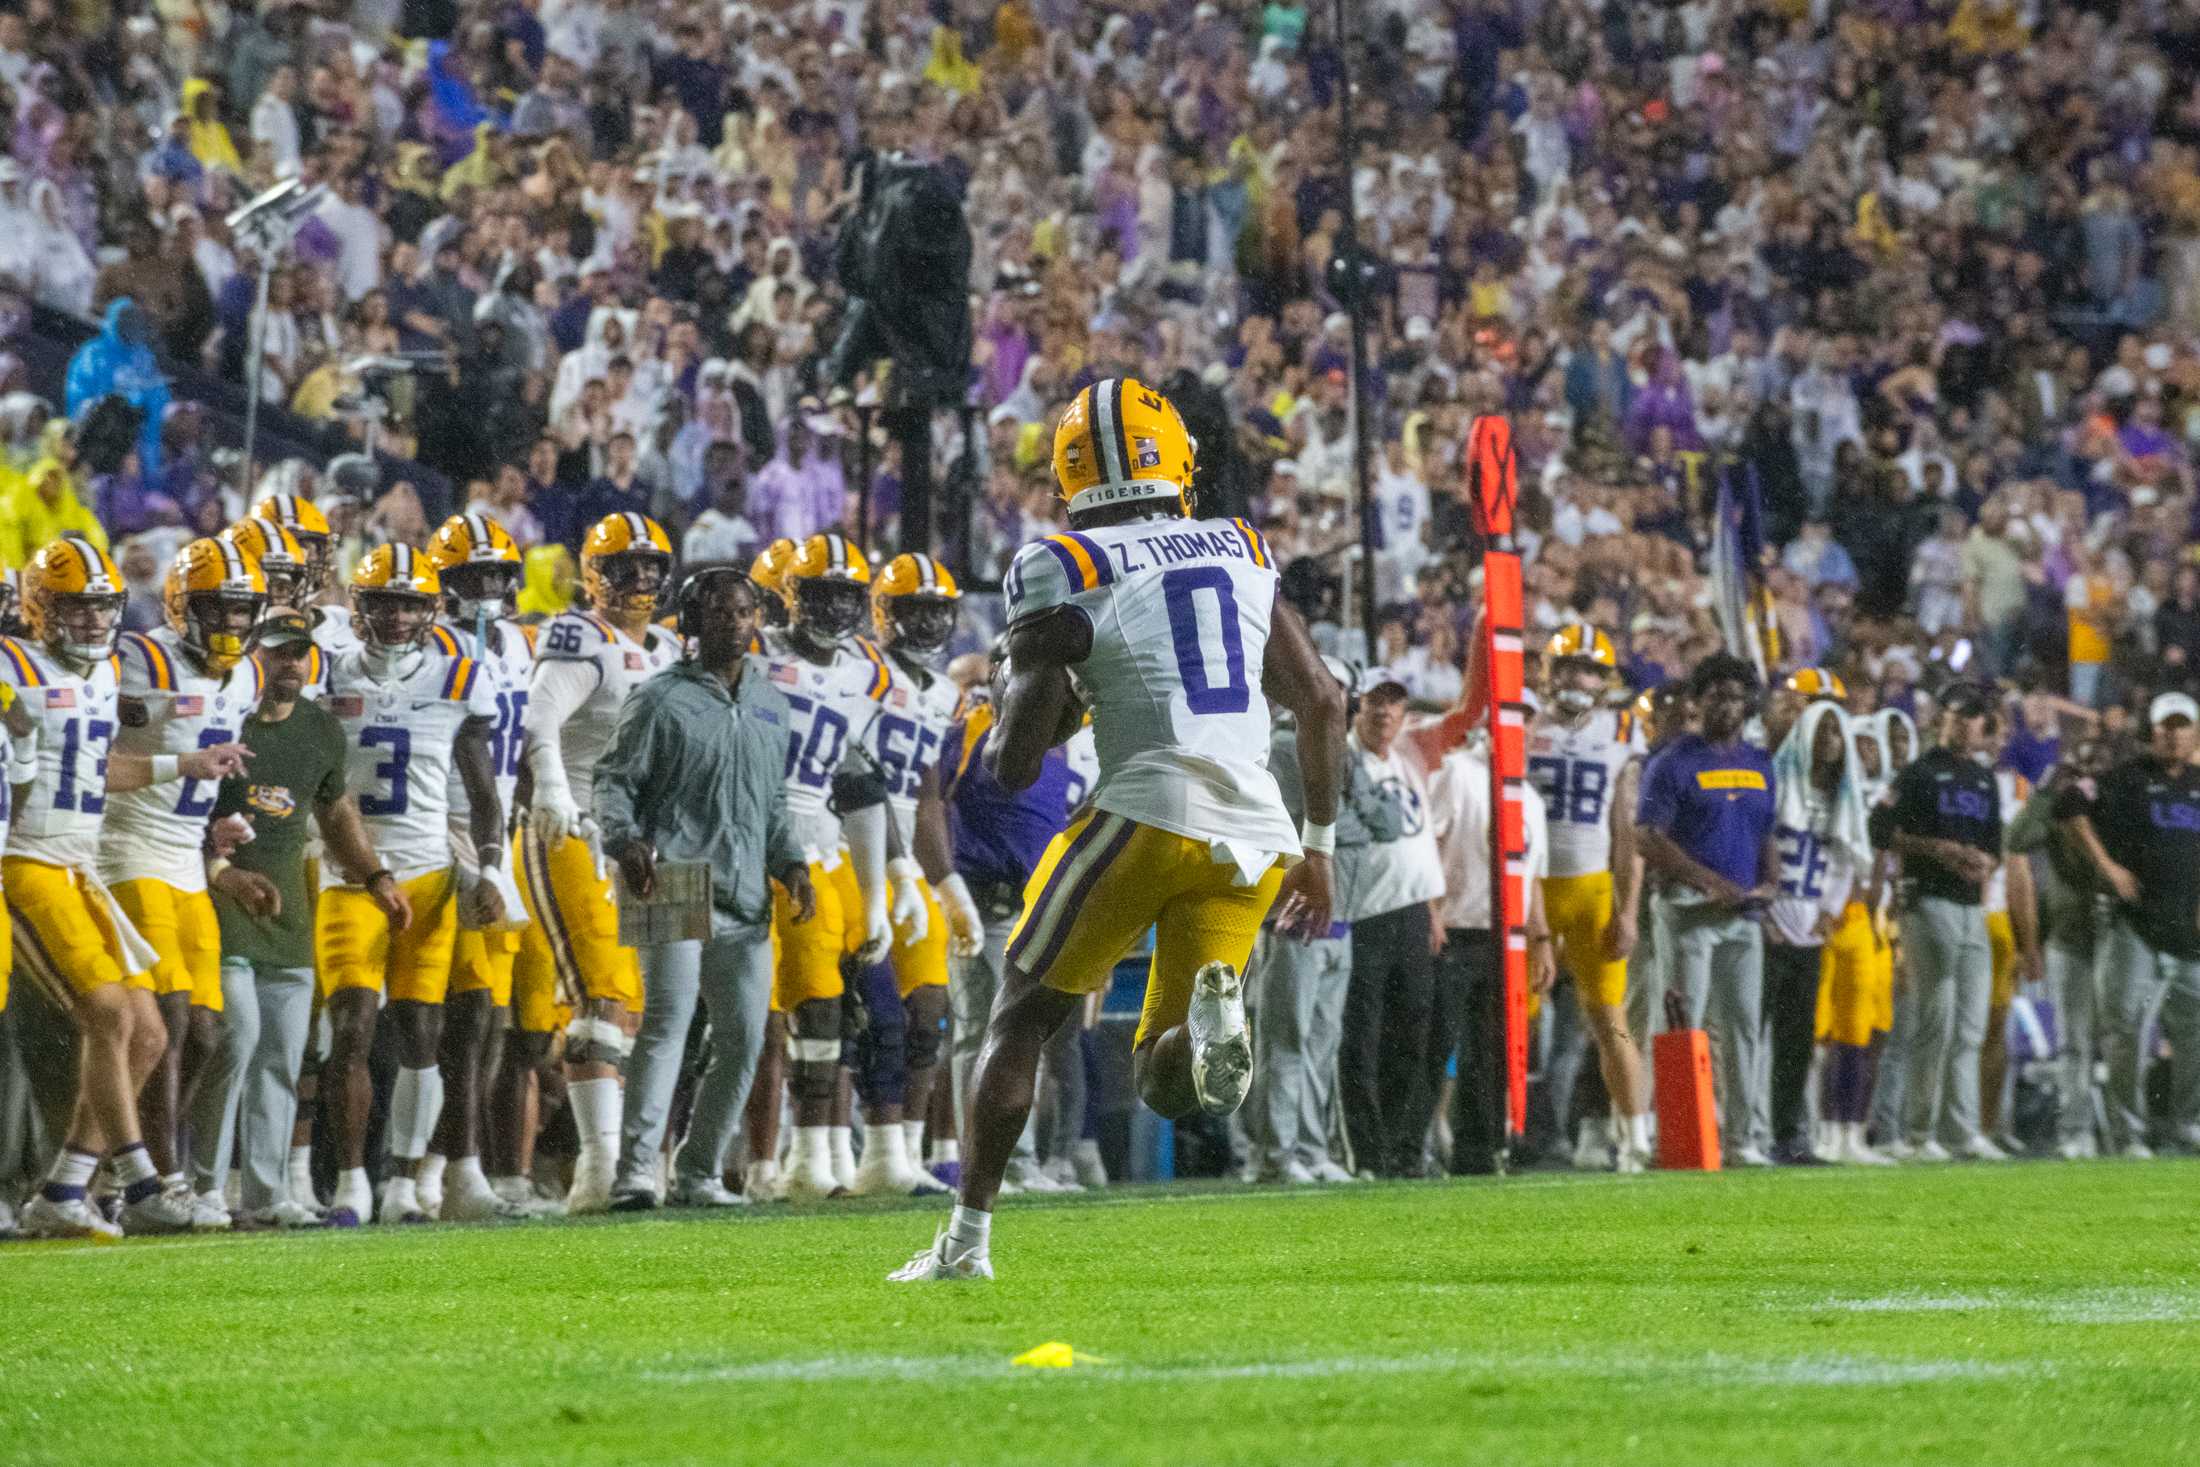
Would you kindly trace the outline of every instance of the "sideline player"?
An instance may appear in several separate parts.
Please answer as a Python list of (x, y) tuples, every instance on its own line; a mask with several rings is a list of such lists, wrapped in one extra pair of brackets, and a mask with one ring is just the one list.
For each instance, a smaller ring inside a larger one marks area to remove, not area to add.
[[(160, 955), (153, 972), (155, 995), (168, 1035), (165, 1053), (139, 1100), (149, 1149), (170, 1190), (186, 1187), (179, 1135), (185, 1106), (185, 1071), (195, 1083), (222, 1042), (221, 938), (202, 851), (220, 786), (189, 779), (178, 788), (150, 787), (114, 795), (109, 808), (99, 855), (99, 872), (139, 935)], [(114, 747), (120, 753), (151, 758), (236, 742), (262, 691), (258, 665), (246, 657), (247, 638), (268, 604), (265, 582), (257, 565), (232, 543), (203, 538), (184, 545), (166, 574), (163, 600), (165, 626), (119, 638), (119, 721)], [(218, 1230), (229, 1225), (220, 1178), (205, 1178), (190, 1201), (196, 1228)]]
[[(398, 1070), (389, 1103), (386, 1140), (391, 1162), (375, 1217), (383, 1223), (427, 1221), (417, 1194), (416, 1173), (443, 1106), (443, 1087), (437, 1059), (455, 935), (465, 908), (468, 923), (494, 923), (502, 914), (502, 898), (491, 880), (463, 880), (451, 853), (448, 791), (455, 774), (466, 783), (477, 868), (495, 867), (504, 859), (501, 813), (488, 740), (497, 712), (477, 665), (433, 624), (443, 595), (440, 577), (425, 556), (404, 545), (384, 545), (362, 559), (351, 580), (359, 647), (329, 659), (325, 705), (343, 730), (347, 780), (383, 867), (355, 887), (324, 867), (316, 921), (316, 962), (332, 1035), (326, 1077), (336, 1100), (330, 1115), (341, 1156), (331, 1219), (367, 1217), (366, 1134), (372, 1090), (368, 1061), (384, 996), (396, 1031)], [(401, 926), (391, 919), (407, 906), (411, 917)]]
[[(462, 923), (455, 940), (439, 1060), (446, 1101), (420, 1175), (420, 1199), (427, 1214), (467, 1222), (519, 1215), (525, 1209), (497, 1195), (484, 1175), (479, 1152), (486, 1062), (496, 1011), (509, 1009), (523, 911), (512, 892), (501, 923), (488, 928)], [(508, 617), (522, 574), (521, 552), (501, 523), (480, 514), (452, 515), (432, 536), (425, 553), (438, 572), (444, 593), (441, 632), (476, 663), (497, 717), (488, 737), (501, 818), (513, 812), (521, 763), (522, 738), (533, 664), (531, 632)], [(463, 885), (480, 879), (471, 854), (471, 807), (463, 779), (454, 771), (449, 790), (451, 847)], [(445, 1167), (449, 1171), (449, 1197), (445, 1198)], [(500, 851), (509, 832), (499, 829)]]
[[(866, 969), (883, 961), (893, 940), (886, 862), (886, 776), (867, 755), (873, 724), (894, 683), (882, 654), (856, 632), (870, 606), (870, 572), (861, 550), (837, 532), (813, 535), (783, 567), (783, 593), (790, 624), (763, 635), (765, 673), (788, 703), (787, 811), (794, 842), (805, 853), (816, 915), (799, 922), (784, 888), (775, 897), (774, 930), (778, 946), (772, 1007), (785, 1015), (795, 1130), (785, 1183), (788, 1195), (808, 1200), (829, 1196), (838, 1188), (829, 1127), (842, 1058), (844, 959)], [(907, 878), (904, 908), (923, 911)]]
[[(582, 545), (581, 578), (587, 609), (563, 612), (539, 630), (522, 745), (534, 789), (525, 827), (515, 839), (515, 864), (529, 918), (514, 973), (514, 1029), (532, 1036), (505, 1062), (539, 1063), (558, 1011), (565, 1011), (567, 1094), (580, 1144), (566, 1207), (573, 1212), (604, 1212), (615, 1184), (623, 1111), (620, 1072), (638, 1022), (642, 993), (637, 953), (620, 944), (609, 870), (589, 810), (596, 764), (612, 743), (619, 714), (631, 690), (681, 657), (680, 637), (653, 623), (672, 575), (670, 539), (656, 522), (636, 512), (608, 514), (591, 527)], [(525, 1156), (533, 1143), (522, 1137), (516, 1155)], [(510, 1182), (498, 1189), (512, 1198)]]
[(1549, 928), (1559, 941), (1561, 961), (1573, 979), (1579, 1010), (1595, 1047), (1611, 1104), (1609, 1118), (1580, 1118), (1575, 1168), (1642, 1172), (1651, 1155), (1649, 1122), (1640, 1105), (1642, 1060), (1626, 1016), (1627, 963), (1637, 940), (1641, 869), (1635, 846), (1632, 792), (1644, 747), (1633, 712), (1603, 704), (1618, 666), (1612, 643), (1603, 631), (1579, 622), (1562, 628), (1547, 644), (1545, 703), (1529, 732), (1528, 767), (1548, 813), (1550, 871), (1543, 883)]
[(896, 856), (887, 863), (891, 883), (914, 883), (921, 907), (912, 920), (897, 920), (891, 958), (893, 992), (873, 991), (868, 1026), (859, 1043), (859, 1071), (876, 1093), (866, 1096), (865, 1152), (852, 1189), (856, 1194), (948, 1191), (921, 1167), (923, 1126), (942, 1053), (948, 1002), (947, 952), (953, 935), (966, 957), (977, 949), (978, 915), (965, 890), (936, 890), (926, 882), (913, 853), (935, 837), (944, 843), (945, 817), (935, 774), (947, 737), (964, 710), (963, 692), (938, 666), (958, 626), (960, 591), (952, 574), (926, 553), (898, 555), (874, 582), (870, 601), (878, 645), (890, 660), (894, 681), (873, 726), (871, 746), (885, 779), (888, 808), (898, 842), (913, 854)]
[(23, 782), (4, 861), (0, 859), (17, 969), (75, 1029), (77, 1082), (66, 1136), (38, 1195), (22, 1210), (21, 1230), (44, 1237), (114, 1236), (117, 1231), (86, 1199), (91, 1173), (105, 1155), (123, 1191), (122, 1232), (175, 1232), (191, 1226), (187, 1199), (166, 1195), (141, 1134), (137, 1096), (165, 1049), (165, 1029), (152, 993), (155, 957), (95, 872), (106, 800), (128, 792), (179, 780), (218, 780), (244, 768), (245, 753), (234, 741), (162, 756), (110, 752), (118, 717), (117, 629), (124, 601), (123, 580), (108, 557), (86, 540), (62, 539), (42, 548), (24, 572), (21, 597), (31, 640), (0, 639), (0, 678), (11, 684), (26, 719), (13, 722), (18, 760), (35, 748), (35, 774)]
[[(1056, 429), (1053, 467), (1073, 528), (1022, 547), (1006, 577), (1009, 625), (998, 738), (989, 752), (998, 779), (1013, 790), (1034, 782), (1049, 747), (1074, 733), (1089, 701), (1101, 771), (1090, 810), (1055, 838), (1026, 890), (1024, 914), (1009, 945), (1010, 968), (989, 1024), (956, 1208), (932, 1244), (890, 1277), (897, 1281), (990, 1278), (990, 1216), (1006, 1165), (1028, 1118), (1042, 1047), (1147, 928), (1157, 934), (1133, 1060), (1140, 1097), (1161, 1116), (1228, 1115), (1242, 1102), (1252, 1069), (1240, 977), (1268, 908), (1281, 899), (1280, 929), (1290, 934), (1327, 932), (1333, 903), (1330, 863), (1343, 758), (1344, 695), (1278, 591), (1278, 576), (1263, 538), (1246, 521), (1186, 519), (1195, 445), (1172, 404), (1132, 379), (1105, 379), (1081, 391)], [(1307, 818), (1295, 832), (1267, 764), (1271, 695), (1299, 718)]]
[(251, 517), (273, 523), (289, 533), (302, 555), (303, 572), (291, 585), (287, 601), (277, 597), (276, 603), (306, 612), (315, 622), (314, 638), (326, 658), (359, 648), (361, 641), (356, 625), (353, 607), (323, 603), (322, 599), (335, 585), (335, 539), (326, 516), (312, 500), (287, 493), (266, 496), (252, 507)]

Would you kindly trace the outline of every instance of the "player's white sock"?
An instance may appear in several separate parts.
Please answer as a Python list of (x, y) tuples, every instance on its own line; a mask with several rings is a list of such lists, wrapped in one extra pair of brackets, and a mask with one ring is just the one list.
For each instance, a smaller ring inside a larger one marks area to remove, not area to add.
[(989, 1212), (958, 1204), (953, 1207), (946, 1235), (955, 1253), (977, 1252), (983, 1254), (988, 1251), (991, 1216)]
[(315, 1205), (316, 1197), (312, 1178), (311, 1145), (294, 1145), (289, 1150), (288, 1185), (291, 1200), (308, 1206)]
[(851, 1126), (837, 1126), (830, 1127), (830, 1165), (836, 1181), (842, 1187), (852, 1187), (855, 1178), (856, 1162), (853, 1145), (853, 1130)]
[(455, 1159), (450, 1165), (447, 1184), (448, 1190), (455, 1192), (460, 1190), (473, 1191), (488, 1190), (489, 1185), (478, 1156), (466, 1156)]
[(1624, 1117), (1628, 1145), (1638, 1154), (1647, 1157), (1653, 1149), (1650, 1126), (1650, 1117), (1642, 1112)]
[(943, 1165), (951, 1163), (959, 1163), (959, 1141), (953, 1137), (934, 1141), (932, 1161), (934, 1165)]
[(368, 1221), (372, 1214), (372, 1192), (367, 1173), (363, 1167), (343, 1169), (339, 1172), (332, 1198), (332, 1208), (349, 1208), (360, 1223)]
[(409, 1215), (419, 1214), (423, 1211), (418, 1194), (415, 1180), (409, 1176), (399, 1173), (385, 1179), (377, 1220), (385, 1223), (401, 1221)]
[(392, 1090), (387, 1130), (387, 1146), (397, 1170), (409, 1176), (414, 1173), (416, 1163), (425, 1155), (443, 1105), (443, 1083), (439, 1069), (399, 1067)]
[(430, 1152), (422, 1158), (415, 1171), (417, 1191), (425, 1211), (432, 1215), (439, 1213), (445, 1190), (446, 1157), (439, 1153)]
[(575, 1169), (575, 1191), (580, 1191), (585, 1180), (592, 1192), (582, 1200), (593, 1206), (592, 1190), (599, 1184), (608, 1193), (617, 1165), (620, 1149), (620, 1128), (622, 1117), (622, 1091), (615, 1076), (568, 1082), (567, 1093), (580, 1144)]
[(879, 1191), (906, 1190), (914, 1181), (907, 1158), (904, 1134), (900, 1123), (868, 1124), (864, 1128), (865, 1144), (861, 1164), (856, 1170), (853, 1190), (859, 1193)]
[(921, 1120), (906, 1120), (901, 1123), (904, 1153), (911, 1167), (921, 1167), (924, 1163), (924, 1139), (925, 1123)]

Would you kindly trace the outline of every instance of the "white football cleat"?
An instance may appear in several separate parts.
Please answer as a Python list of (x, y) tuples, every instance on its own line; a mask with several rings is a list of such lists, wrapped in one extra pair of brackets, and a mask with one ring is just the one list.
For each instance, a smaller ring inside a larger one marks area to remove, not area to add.
[(828, 1153), (815, 1151), (788, 1170), (783, 1185), (783, 1194), (789, 1202), (813, 1202), (828, 1199), (841, 1189)]
[(1921, 1163), (1944, 1163), (1953, 1160), (1951, 1153), (1935, 1139), (1929, 1139), (1913, 1147), (1910, 1160)]
[(748, 1163), (744, 1175), (743, 1196), (752, 1201), (760, 1203), (786, 1201), (785, 1179), (776, 1160), (759, 1160)]
[(1744, 1147), (1737, 1150), (1728, 1161), (1729, 1167), (1766, 1168), (1773, 1167), (1775, 1163), (1772, 1158), (1763, 1151), (1755, 1147)]
[(1252, 1067), (1252, 1054), (1245, 1016), (1241, 976), (1229, 963), (1217, 960), (1201, 967), (1195, 975), (1186, 1021), (1191, 1044), (1191, 1066), (1194, 1089), (1203, 1112), (1220, 1117), (1237, 1111), (1249, 1090)]
[(2057, 1146), (2056, 1154), (2060, 1159), (2074, 1161), (2094, 1159), (2097, 1155), (2097, 1147), (2090, 1136), (2063, 1141)]
[(286, 1198), (248, 1215), (248, 1220), (256, 1226), (264, 1227), (296, 1228), (323, 1227), (327, 1225), (325, 1217), (319, 1208)]
[(572, 1182), (565, 1201), (567, 1215), (580, 1215), (609, 1211), (616, 1168), (615, 1158), (585, 1145), (576, 1160)]
[(120, 1219), (123, 1234), (130, 1236), (185, 1233), (193, 1229), (192, 1195), (186, 1190), (158, 1192), (134, 1202), (125, 1202)]
[(1967, 1159), (1986, 1162), (2004, 1162), (2011, 1159), (2008, 1153), (1985, 1135), (1975, 1135), (1965, 1142), (1960, 1149), (1960, 1154)]
[(122, 1236), (122, 1228), (104, 1218), (87, 1198), (74, 1198), (60, 1202), (51, 1201), (41, 1193), (32, 1197), (25, 1205), (18, 1219), (18, 1226), (24, 1235), (35, 1238), (115, 1240)]
[(919, 1253), (908, 1263), (889, 1274), (888, 1280), (894, 1282), (946, 1281), (963, 1282), (994, 1279), (994, 1275), (988, 1254), (985, 1249), (971, 1249), (952, 1253), (947, 1230), (942, 1228), (931, 1246)]
[(194, 1232), (215, 1232), (231, 1230), (233, 1220), (224, 1195), (218, 1190), (199, 1194), (193, 1198), (191, 1206), (191, 1225)]
[(1096, 1140), (1082, 1139), (1074, 1144), (1070, 1154), (1075, 1180), (1082, 1186), (1089, 1189), (1105, 1189), (1109, 1184), (1109, 1178)]
[(757, 1200), (727, 1188), (719, 1178), (711, 1177), (693, 1182), (675, 1182), (666, 1200), (667, 1206), (680, 1207), (714, 1208), (746, 1206)]
[(1287, 1158), (1278, 1166), (1263, 1166), (1253, 1179), (1259, 1184), (1295, 1186), (1317, 1185), (1318, 1177), (1295, 1157)]
[(415, 1225), (431, 1221), (420, 1206), (414, 1178), (406, 1177), (389, 1177), (382, 1182), (373, 1222), (382, 1225)]
[(1333, 1158), (1325, 1155), (1307, 1167), (1317, 1182), (1328, 1184), (1346, 1184), (1359, 1182), (1361, 1178), (1345, 1168)]
[(1892, 1166), (1898, 1164), (1896, 1159), (1872, 1148), (1866, 1139), (1865, 1125), (1860, 1122), (1842, 1123), (1838, 1129), (1837, 1146), (1833, 1154), (1834, 1159), (1844, 1163), (1868, 1166)]
[(1083, 1190), (1073, 1185), (1064, 1185), (1048, 1173), (1042, 1164), (1030, 1159), (1013, 1159), (1005, 1171), (1002, 1190), (1007, 1193), (1011, 1187), (1018, 1193), (1037, 1195), (1058, 1195)]
[(1579, 1124), (1576, 1144), (1571, 1161), (1572, 1168), (1577, 1171), (1598, 1172), (1613, 1170), (1613, 1150), (1603, 1122), (1584, 1118)]

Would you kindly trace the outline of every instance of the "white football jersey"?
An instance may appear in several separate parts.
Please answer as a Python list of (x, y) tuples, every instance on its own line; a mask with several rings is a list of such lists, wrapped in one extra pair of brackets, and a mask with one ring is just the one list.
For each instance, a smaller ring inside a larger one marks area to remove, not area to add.
[[(257, 662), (247, 657), (221, 676), (200, 671), (192, 662), (177, 633), (165, 626), (146, 633), (124, 633), (118, 642), (120, 714), (114, 749), (137, 756), (177, 755), (237, 740), (260, 698), (261, 678)], [(99, 865), (100, 876), (109, 883), (152, 877), (180, 891), (195, 892), (205, 889), (202, 843), (220, 782), (185, 779), (113, 795), (107, 812)]]
[(1597, 708), (1577, 727), (1569, 727), (1551, 716), (1539, 717), (1531, 728), (1527, 752), (1528, 773), (1544, 800), (1549, 834), (1549, 875), (1557, 879), (1609, 871), (1611, 855), (1610, 802), (1625, 764), (1645, 753), (1642, 735), (1631, 710)]
[[(380, 861), (401, 881), (451, 867), (448, 791), (455, 780), (452, 750), (459, 727), (471, 716), (494, 721), (498, 710), (475, 661), (448, 653), (432, 636), (426, 649), (409, 655), (395, 675), (384, 681), (370, 674), (363, 652), (348, 652), (331, 658), (325, 706), (343, 728), (347, 752), (346, 787), (353, 794)], [(322, 864), (323, 887), (342, 884), (342, 877), (331, 862)]]
[(1064, 604), (1083, 612), (1093, 627), (1092, 651), (1071, 676), (1090, 709), (1098, 763), (1097, 808), (1149, 826), (1232, 850), (1242, 873), (1264, 865), (1259, 854), (1299, 856), (1298, 837), (1267, 764), (1272, 721), (1260, 679), (1279, 577), (1264, 539), (1244, 520), (1184, 520), (1171, 517), (1059, 533), (1025, 544), (1012, 561), (1005, 586), (1009, 624)]
[(1062, 747), (1062, 753), (1069, 767), (1069, 779), (1065, 788), (1066, 816), (1073, 815), (1083, 803), (1098, 780), (1099, 764), (1091, 724), (1087, 721)]
[(889, 655), (891, 682), (873, 725), (867, 746), (878, 761), (887, 783), (889, 806), (905, 842), (913, 839), (918, 794), (928, 773), (936, 765), (949, 732), (965, 711), (966, 701), (959, 687), (939, 672), (923, 668), (912, 671), (904, 662)]
[[(758, 659), (771, 683), (788, 703), (788, 743), (785, 770), (787, 810), (797, 843), (807, 848), (813, 860), (827, 857), (840, 843), (840, 822), (828, 807), (834, 778), (851, 746), (860, 745), (878, 756), (874, 725), (898, 683), (877, 647), (859, 636), (837, 649), (830, 663), (819, 665), (796, 648), (791, 631), (767, 629)], [(897, 732), (896, 747), (900, 748), (908, 736)], [(887, 770), (890, 791), (895, 785), (894, 772)]]
[(1863, 873), (1857, 872), (1845, 846), (1826, 837), (1833, 813), (1830, 801), (1814, 787), (1807, 791), (1808, 828), (1798, 830), (1780, 823), (1774, 828), (1781, 861), (1778, 889), (1766, 915), (1780, 937), (1792, 944), (1811, 947), (1823, 943), (1817, 926), (1822, 915), (1842, 912)]
[[(501, 617), (487, 626), (487, 645), (483, 645), (474, 628), (447, 622), (437, 628), (438, 638), (450, 636), (452, 648), (475, 661), (496, 708), (496, 723), (489, 740), (501, 811), (508, 821), (512, 817), (523, 752), (523, 734), (534, 660), (531, 629)], [(470, 800), (454, 768), (449, 789), (451, 829), (459, 850), (470, 850)]]
[(37, 771), (14, 815), (11, 855), (91, 872), (95, 867), (105, 806), (107, 763), (118, 719), (118, 658), (109, 657), (80, 677), (31, 641), (0, 637), (0, 674), (10, 682), (38, 727)]
[(645, 628), (639, 640), (628, 637), (609, 621), (587, 610), (573, 610), (561, 614), (541, 626), (534, 645), (537, 668), (560, 662), (587, 664), (594, 672), (594, 689), (578, 709), (555, 731), (534, 727), (524, 730), (524, 742), (556, 736), (568, 784), (577, 807), (584, 813), (591, 808), (594, 766), (613, 744), (619, 713), (632, 690), (681, 657), (681, 642), (674, 632), (652, 625)]
[(363, 643), (356, 629), (353, 610), (348, 605), (324, 604), (314, 608), (312, 612), (315, 621), (314, 642), (329, 656), (362, 649)]

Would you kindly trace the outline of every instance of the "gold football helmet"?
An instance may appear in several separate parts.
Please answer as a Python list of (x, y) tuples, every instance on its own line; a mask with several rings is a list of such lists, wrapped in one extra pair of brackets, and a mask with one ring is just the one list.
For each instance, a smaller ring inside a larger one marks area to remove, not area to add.
[(871, 578), (866, 556), (851, 540), (835, 531), (811, 535), (785, 565), (782, 592), (792, 626), (824, 645), (833, 645), (852, 635), (861, 623), (868, 603)]
[(432, 628), (443, 590), (439, 573), (426, 555), (402, 544), (380, 545), (359, 563), (352, 574), (350, 592), (358, 635), (370, 649), (388, 653), (407, 651), (424, 643)]
[(284, 493), (266, 496), (251, 508), (252, 517), (268, 520), (288, 530), (300, 548), (305, 568), (305, 583), (298, 594), (304, 599), (295, 603), (302, 607), (309, 604), (331, 585), (334, 567), (333, 537), (329, 521), (313, 501), (297, 495)]
[(1579, 660), (1593, 663), (1608, 670), (1617, 670), (1616, 652), (1610, 638), (1601, 630), (1587, 623), (1572, 623), (1563, 627), (1550, 638), (1545, 648), (1546, 660), (1553, 665), (1563, 660)]
[(774, 540), (755, 557), (748, 574), (759, 590), (763, 621), (767, 626), (782, 627), (787, 624), (787, 610), (784, 598), (784, 580), (786, 569), (797, 551), (795, 541), (782, 537)]
[(263, 577), (272, 606), (306, 610), (314, 599), (308, 588), (309, 570), (305, 552), (296, 537), (277, 521), (254, 516), (239, 521), (223, 532), (221, 538), (234, 545), (257, 564)]
[(166, 624), (180, 636), (187, 651), (210, 673), (225, 674), (243, 659), (248, 636), (268, 605), (267, 582), (259, 565), (232, 540), (204, 538), (186, 544), (171, 564), (164, 583), (163, 601)]
[(23, 615), (31, 633), (51, 655), (83, 671), (113, 654), (125, 597), (122, 578), (108, 555), (88, 540), (71, 536), (55, 541), (39, 551), (24, 569), (22, 584)]
[(584, 595), (592, 608), (606, 617), (653, 616), (672, 572), (673, 550), (667, 534), (653, 519), (633, 511), (607, 515), (588, 530), (581, 553), (581, 576)]
[(1828, 670), (1815, 667), (1803, 667), (1792, 672), (1783, 680), (1782, 687), (1787, 691), (1799, 694), (1811, 701), (1823, 699), (1845, 704), (1848, 695), (1844, 682), (1838, 675)]
[(960, 591), (953, 574), (928, 554), (904, 553), (895, 557), (872, 585), (871, 600), (874, 627), (880, 646), (903, 650), (921, 659), (942, 652), (954, 635), (958, 623)]
[(1058, 490), (1073, 514), (1124, 503), (1173, 497), (1184, 514), (1192, 513), (1188, 498), (1197, 446), (1174, 406), (1156, 391), (1131, 378), (1108, 378), (1084, 388), (1065, 411), (1054, 436), (1053, 464)]
[(519, 588), (522, 576), (522, 557), (514, 539), (500, 523), (482, 514), (458, 514), (447, 519), (430, 539), (424, 554), (436, 569), (455, 616), (466, 622), (486, 612), (490, 617), (501, 615)]

